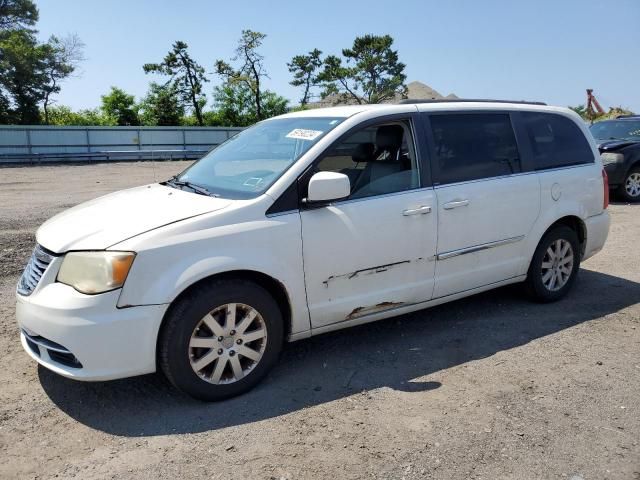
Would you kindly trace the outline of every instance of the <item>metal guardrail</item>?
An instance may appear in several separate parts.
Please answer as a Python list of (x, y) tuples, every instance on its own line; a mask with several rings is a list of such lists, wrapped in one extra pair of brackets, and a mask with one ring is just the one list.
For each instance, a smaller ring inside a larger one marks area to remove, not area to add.
[(6, 164), (61, 163), (101, 161), (157, 160), (197, 159), (243, 129), (242, 128), (228, 127), (63, 127), (41, 126), (0, 126), (0, 165)]
[(43, 153), (21, 154), (0, 154), (0, 165), (5, 164), (23, 164), (27, 163), (31, 164), (40, 163), (100, 161), (155, 160), (193, 160), (198, 159), (210, 150), (138, 150), (108, 151), (103, 151), (87, 153)]

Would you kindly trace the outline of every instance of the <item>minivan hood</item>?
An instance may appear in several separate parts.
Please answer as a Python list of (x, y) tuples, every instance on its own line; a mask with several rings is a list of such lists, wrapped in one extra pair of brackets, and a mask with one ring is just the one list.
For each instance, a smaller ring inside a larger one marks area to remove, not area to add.
[(224, 208), (233, 201), (191, 193), (158, 184), (151, 184), (109, 194), (81, 204), (58, 214), (43, 224), (38, 230), (36, 236), (38, 244), (56, 253), (63, 253), (70, 250), (98, 250), (105, 249), (126, 239), (171, 223)]

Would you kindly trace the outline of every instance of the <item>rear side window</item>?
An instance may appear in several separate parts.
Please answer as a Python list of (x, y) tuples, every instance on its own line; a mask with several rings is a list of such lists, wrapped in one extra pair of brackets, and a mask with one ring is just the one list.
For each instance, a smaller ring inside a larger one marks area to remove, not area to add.
[(429, 117), (434, 141), (436, 157), (436, 183), (445, 184), (495, 177), (517, 173), (521, 170), (517, 145), (509, 114), (463, 113), (465, 114), (451, 114), (433, 115)]
[(580, 128), (570, 119), (561, 115), (535, 112), (522, 112), (521, 117), (533, 151), (535, 169), (539, 170), (585, 164), (594, 162), (594, 155)]

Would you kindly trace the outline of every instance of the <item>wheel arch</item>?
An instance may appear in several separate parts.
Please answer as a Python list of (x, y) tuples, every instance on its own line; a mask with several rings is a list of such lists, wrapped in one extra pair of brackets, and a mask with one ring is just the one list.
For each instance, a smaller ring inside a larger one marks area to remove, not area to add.
[(630, 174), (632, 170), (640, 168), (640, 151), (633, 159), (629, 161), (629, 165), (626, 171), (624, 176), (623, 183), (627, 176)]
[(214, 280), (218, 281), (223, 280), (245, 280), (250, 281), (260, 286), (269, 292), (276, 301), (281, 311), (284, 322), (284, 335), (286, 340), (290, 337), (292, 329), (292, 307), (289, 295), (284, 284), (271, 276), (255, 270), (230, 270), (232, 271), (221, 272), (199, 279), (182, 290), (171, 302), (169, 306), (166, 310), (158, 330), (158, 334), (156, 342), (156, 358), (158, 353), (158, 343), (161, 337), (160, 333), (164, 327), (167, 318), (170, 314), (174, 305), (187, 295), (202, 285)]
[(541, 239), (550, 231), (557, 226), (562, 225), (566, 226), (574, 230), (578, 237), (581, 249), (580, 256), (584, 256), (587, 240), (587, 230), (585, 222), (580, 217), (573, 215), (567, 215), (558, 219), (554, 222), (546, 229), (541, 237)]

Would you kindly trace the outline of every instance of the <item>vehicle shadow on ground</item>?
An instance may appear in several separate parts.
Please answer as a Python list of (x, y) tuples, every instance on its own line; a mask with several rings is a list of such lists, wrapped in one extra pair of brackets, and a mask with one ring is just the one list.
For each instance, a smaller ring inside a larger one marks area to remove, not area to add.
[(175, 391), (159, 374), (109, 382), (83, 383), (66, 379), (40, 367), (39, 378), (44, 391), (58, 407), (73, 418), (94, 429), (121, 436), (164, 435), (207, 431), (271, 418), (352, 395), (356, 392), (384, 387), (411, 392), (437, 389), (441, 384), (434, 381), (412, 381), (433, 373), (523, 345), (536, 339), (618, 311), (640, 301), (640, 283), (588, 270), (582, 270), (578, 282), (570, 295), (559, 303), (542, 305), (529, 302), (518, 286), (508, 287), (411, 314), (320, 336), (287, 345), (278, 366), (256, 389), (242, 396), (222, 402), (208, 404), (193, 400)]
[(623, 200), (614, 199), (610, 201), (611, 206), (612, 205), (630, 207), (640, 207), (640, 202), (630, 202)]

